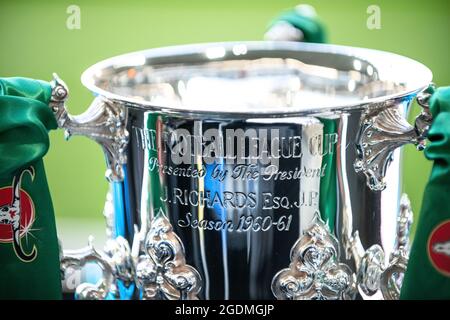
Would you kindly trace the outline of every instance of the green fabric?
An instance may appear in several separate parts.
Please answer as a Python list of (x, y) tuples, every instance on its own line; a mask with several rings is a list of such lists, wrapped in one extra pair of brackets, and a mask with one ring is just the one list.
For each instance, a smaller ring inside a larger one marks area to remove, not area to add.
[(336, 230), (335, 220), (336, 216), (337, 200), (338, 191), (337, 190), (336, 158), (336, 142), (331, 140), (337, 135), (337, 120), (321, 118), (320, 120), (323, 124), (323, 136), (328, 135), (328, 137), (325, 141), (323, 148), (324, 154), (322, 158), (322, 164), (323, 174), (320, 180), (320, 192), (319, 209), (322, 219), (327, 223), (331, 230)]
[[(168, 212), (167, 204), (166, 201), (162, 201), (162, 199), (167, 199), (166, 190), (161, 182), (160, 174), (157, 166), (151, 170), (151, 167), (148, 172), (149, 176), (148, 180), (150, 185), (148, 190), (153, 190), (149, 195), (148, 204), (148, 208), (152, 208), (154, 213), (158, 212), (161, 210), (164, 212)], [(146, 129), (152, 130), (156, 130), (159, 124), (158, 121), (158, 115), (148, 113), (145, 120)], [(144, 160), (148, 162), (152, 159), (154, 160), (159, 159), (157, 151), (152, 148), (148, 149), (148, 158)]]
[(299, 30), (301, 30), (304, 36), (301, 42), (322, 43), (326, 43), (326, 37), (325, 28), (324, 26), (317, 16), (311, 16), (309, 12), (303, 12), (297, 8), (295, 9), (284, 12), (270, 23), (269, 28), (278, 22), (283, 21), (289, 23)]
[[(47, 182), (42, 158), (49, 149), (48, 131), (57, 127), (57, 123), (48, 104), (51, 93), (51, 86), (46, 82), (23, 78), (0, 78), (0, 218), (0, 253), (0, 299), (61, 299), (61, 286), (59, 262), (59, 250), (53, 208)], [(20, 228), (16, 228), (19, 224), (12, 222), (17, 215), (20, 219)], [(16, 242), (14, 235), (15, 231), (21, 234)], [(20, 190), (19, 198), (15, 198), (15, 190)]]
[[(445, 272), (450, 269), (450, 87), (444, 87), (436, 90), (430, 98), (430, 110), (433, 116), (433, 123), (430, 129), (428, 137), (430, 141), (425, 152), (426, 157), (434, 162), (432, 170), (423, 198), (423, 202), (416, 233), (411, 250), (410, 257), (401, 292), (401, 299), (450, 299), (450, 272)], [(438, 242), (441, 246), (440, 252), (436, 252), (434, 247)]]

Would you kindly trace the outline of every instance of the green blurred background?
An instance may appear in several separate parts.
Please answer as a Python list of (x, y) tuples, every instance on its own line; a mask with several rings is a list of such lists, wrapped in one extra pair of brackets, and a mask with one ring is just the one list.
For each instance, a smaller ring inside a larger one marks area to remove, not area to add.
[[(154, 47), (197, 42), (239, 40), (260, 40), (269, 21), (281, 11), (296, 6), (300, 0), (253, 1), (233, 0), (220, 1), (206, 0), (86, 1), (82, 0), (56, 1), (0, 1), (0, 77), (21, 76), (50, 80), (52, 72), (57, 72), (69, 86), (71, 96), (69, 102), (70, 113), (75, 114), (83, 112), (92, 100), (92, 95), (80, 84), (80, 75), (89, 66), (103, 59), (126, 52)], [(408, 56), (427, 65), (434, 72), (434, 82), (439, 86), (450, 85), (450, 68), (449, 64), (450, 0), (415, 1), (411, 0), (305, 0), (304, 3), (313, 5), (327, 26), (330, 43), (363, 47), (385, 50)], [(51, 148), (45, 160), (49, 182), (52, 193), (60, 233), (69, 246), (83, 243), (89, 233), (102, 237), (104, 227), (102, 213), (107, 184), (104, 178), (104, 159), (100, 148), (88, 139), (76, 137), (65, 143), (62, 131), (51, 132)], [(420, 210), (422, 194), (431, 166), (413, 146), (406, 146), (404, 156), (404, 190), (409, 194), (415, 213)], [(66, 27), (67, 7), (73, 4), (81, 8), (81, 30), (70, 30)], [(378, 5), (381, 10), (381, 30), (369, 30), (366, 25), (368, 5)], [(415, 105), (411, 113), (411, 120), (420, 110)]]

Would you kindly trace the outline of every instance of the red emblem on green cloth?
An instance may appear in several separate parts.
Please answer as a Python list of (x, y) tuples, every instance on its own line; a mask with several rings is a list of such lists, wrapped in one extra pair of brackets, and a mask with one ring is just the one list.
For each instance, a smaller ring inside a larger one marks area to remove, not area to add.
[(439, 272), (449, 277), (450, 277), (450, 220), (446, 220), (437, 226), (431, 233), (428, 242), (427, 248), (429, 257), (432, 264)]
[(30, 237), (34, 237), (31, 232), (33, 231), (32, 226), (35, 219), (34, 205), (32, 200), (28, 193), (21, 188), (22, 178), (25, 173), (29, 173), (33, 180), (35, 172), (33, 167), (29, 167), (21, 172), (13, 178), (12, 186), (0, 188), (0, 243), (12, 243), (12, 248), (18, 258), (25, 262), (31, 262), (37, 257), (37, 250), (35, 245), (29, 253), (25, 252), (22, 241), (28, 242)]

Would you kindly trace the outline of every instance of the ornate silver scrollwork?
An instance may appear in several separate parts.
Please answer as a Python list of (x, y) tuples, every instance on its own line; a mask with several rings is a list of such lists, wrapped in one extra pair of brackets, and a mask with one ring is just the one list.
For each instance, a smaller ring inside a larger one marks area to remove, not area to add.
[[(92, 299), (99, 300), (105, 299), (110, 296), (121, 299), (117, 286), (119, 280), (128, 288), (134, 282), (141, 291), (143, 299), (176, 299), (185, 300), (196, 299), (202, 287), (202, 279), (198, 272), (192, 267), (186, 264), (183, 245), (179, 237), (175, 234), (169, 221), (161, 210), (151, 222), (151, 227), (147, 233), (143, 246), (139, 242), (143, 239), (135, 239), (137, 251), (132, 253), (128, 241), (122, 237), (108, 239), (103, 251), (96, 250), (92, 244), (92, 237), (90, 237), (88, 247), (76, 250), (63, 250), (61, 246), (60, 260), (63, 284), (67, 291), (75, 291), (75, 298), (81, 300), (88, 300)], [(81, 283), (80, 271), (89, 263), (97, 265), (102, 270), (102, 275), (96, 284), (88, 283)], [(104, 213), (108, 222), (111, 218), (110, 197), (107, 197)], [(144, 250), (144, 254), (138, 257), (141, 246)]]
[(385, 255), (383, 249), (378, 245), (374, 245), (365, 251), (363, 248), (357, 232), (355, 232), (352, 244), (353, 248), (352, 252), (358, 269), (357, 276), (357, 281), (360, 289), (368, 296), (374, 295), (380, 289), (384, 299), (389, 300), (395, 300), (399, 298), (401, 285), (404, 273), (407, 265), (409, 253), (409, 234), (413, 216), (409, 200), (406, 194), (403, 194), (400, 204), (400, 210), (397, 222), (397, 239), (396, 246), (390, 257), (386, 268)]
[(106, 239), (113, 239), (114, 237), (115, 212), (114, 208), (113, 189), (112, 185), (110, 183), (109, 188), (109, 189), (107, 193), (103, 211), (103, 215), (105, 219), (106, 225)]
[(126, 162), (125, 149), (129, 139), (129, 134), (125, 128), (126, 120), (126, 112), (124, 108), (117, 104), (102, 97), (95, 98), (93, 102), (86, 112), (77, 116), (73, 116), (68, 113), (65, 103), (68, 97), (68, 89), (65, 83), (55, 74), (52, 83), (52, 93), (49, 105), (54, 112), (59, 127), (65, 129), (66, 140), (73, 135), (84, 135), (94, 140), (101, 145), (106, 157), (108, 168), (106, 175), (109, 181), (119, 181), (123, 180), (123, 171), (122, 167)]
[[(107, 240), (104, 251), (99, 251), (95, 249), (92, 243), (94, 238), (90, 237), (88, 242), (88, 246), (84, 248), (76, 250), (63, 250), (60, 260), (62, 279), (65, 283), (64, 287), (71, 289), (75, 289), (75, 298), (79, 300), (104, 300), (111, 292), (114, 296), (118, 295), (115, 284), (117, 280), (123, 281), (126, 286), (130, 285), (134, 278), (134, 266), (132, 262), (130, 249), (127, 240), (122, 237)], [(102, 277), (96, 284), (88, 283), (78, 283), (81, 279), (81, 269), (89, 263), (97, 265), (102, 271)]]
[(413, 214), (408, 197), (404, 194), (402, 197), (400, 205), (400, 212), (397, 224), (397, 242), (395, 250), (391, 253), (388, 266), (384, 271), (381, 277), (381, 290), (384, 298), (388, 300), (398, 300), (400, 296), (400, 291), (404, 275), (408, 262), (410, 248), (409, 245), (409, 238), (410, 230), (413, 220)]
[(151, 222), (150, 230), (146, 236), (145, 245), (145, 255), (140, 255), (136, 268), (136, 281), (137, 285), (142, 291), (142, 299), (186, 300), (196, 299), (202, 287), (202, 280), (200, 274), (191, 266), (186, 264), (183, 245), (180, 239), (173, 231), (172, 226), (161, 209)]
[(358, 268), (357, 275), (357, 280), (359, 287), (366, 295), (371, 296), (375, 294), (380, 288), (380, 282), (381, 276), (385, 267), (385, 255), (383, 249), (378, 245), (373, 245), (365, 251), (364, 250), (360, 241), (358, 233), (355, 233), (354, 238), (355, 243), (361, 248), (362, 252), (360, 260), (357, 264)]
[(344, 299), (349, 298), (349, 295), (353, 288), (353, 277), (350, 269), (346, 264), (338, 263), (339, 253), (339, 245), (337, 240), (331, 233), (328, 227), (316, 212), (316, 214), (310, 227), (304, 231), (303, 236), (300, 237), (291, 249), (291, 262), (289, 267), (278, 272), (274, 277), (272, 281), (272, 292), (277, 299), (290, 300), (319, 299)]
[(367, 179), (367, 185), (371, 190), (378, 191), (384, 190), (386, 186), (384, 178), (387, 168), (392, 159), (392, 154), (395, 149), (408, 143), (412, 143), (416, 145), (418, 150), (423, 150), (425, 146), (425, 140), (432, 121), (432, 117), (427, 104), (430, 94), (426, 91), (418, 96), (417, 101), (423, 107), (421, 113), (416, 117), (414, 126), (411, 126), (400, 112), (395, 102), (390, 106), (383, 105), (377, 108), (372, 108), (365, 111), (362, 116), (361, 123), (356, 145), (358, 157), (355, 161), (354, 166), (356, 172), (363, 172)]

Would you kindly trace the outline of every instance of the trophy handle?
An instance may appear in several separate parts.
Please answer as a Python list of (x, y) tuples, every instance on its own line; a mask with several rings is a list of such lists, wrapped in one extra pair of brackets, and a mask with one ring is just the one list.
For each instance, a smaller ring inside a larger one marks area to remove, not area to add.
[(122, 166), (126, 163), (125, 149), (129, 140), (129, 134), (125, 127), (126, 121), (126, 112), (123, 107), (102, 97), (96, 97), (88, 109), (83, 114), (75, 116), (69, 114), (65, 104), (69, 93), (67, 85), (55, 74), (51, 83), (52, 91), (50, 102), (50, 107), (52, 108), (59, 127), (65, 130), (65, 138), (68, 139), (73, 135), (82, 135), (90, 138), (100, 144), (105, 154), (107, 165), (106, 178), (111, 182), (119, 182), (123, 181), (124, 175)]
[[(116, 298), (121, 298), (121, 290), (116, 286), (118, 279), (128, 288), (134, 280), (135, 271), (133, 262), (131, 258), (131, 250), (126, 239), (120, 236), (114, 239), (108, 239), (103, 251), (95, 249), (93, 245), (93, 237), (91, 236), (88, 241), (88, 246), (77, 250), (63, 250), (60, 243), (60, 264), (63, 288), (65, 292), (74, 292), (76, 300), (106, 300), (110, 294)], [(95, 284), (89, 283), (81, 283), (81, 273), (83, 268), (89, 264), (94, 264), (99, 267), (102, 273), (102, 277)]]
[(361, 119), (360, 130), (356, 141), (357, 157), (354, 163), (354, 168), (356, 172), (363, 172), (367, 179), (367, 186), (374, 191), (382, 191), (387, 187), (384, 178), (388, 167), (391, 161), (394, 150), (406, 144), (411, 143), (415, 144), (419, 151), (424, 150), (429, 128), (432, 122), (432, 116), (429, 109), (428, 101), (432, 94), (434, 85), (430, 83), (430, 86), (419, 94), (416, 99), (418, 103), (422, 108), (421, 113), (416, 117), (414, 125), (409, 124), (399, 110), (399, 105), (403, 101), (392, 101), (384, 103), (379, 108), (375, 108), (365, 111)]
[(59, 127), (65, 130), (65, 137), (67, 141), (72, 135), (78, 135), (85, 136), (97, 142), (102, 148), (106, 159), (107, 169), (105, 175), (110, 184), (110, 189), (114, 196), (114, 201), (115, 213), (114, 218), (115, 226), (114, 230), (110, 232), (116, 236), (127, 236), (123, 202), (124, 190), (124, 183), (125, 175), (123, 167), (127, 163), (127, 158), (125, 152), (129, 139), (129, 134), (126, 128), (127, 118), (127, 114), (124, 106), (103, 97), (96, 97), (92, 103), (86, 111), (80, 115), (74, 116), (69, 114), (66, 107), (66, 102), (69, 93), (67, 85), (55, 74), (53, 74), (53, 79), (51, 83), (52, 91), (49, 105), (53, 111)]
[[(69, 114), (66, 107), (66, 101), (69, 93), (67, 85), (55, 74), (51, 83), (52, 91), (49, 105), (53, 111), (59, 127), (65, 130), (65, 138), (69, 139), (72, 135), (79, 135), (88, 137), (100, 144), (104, 152), (107, 164), (106, 177), (110, 184), (109, 199), (106, 204), (113, 207), (113, 212), (107, 213), (105, 207), (105, 215), (107, 219), (107, 227), (108, 239), (104, 251), (95, 250), (90, 240), (89, 247), (75, 251), (61, 250), (61, 271), (66, 283), (68, 270), (81, 270), (86, 263), (95, 263), (103, 272), (103, 276), (96, 285), (85, 283), (79, 284), (76, 288), (75, 295), (76, 299), (105, 299), (109, 293), (116, 292), (115, 284), (119, 280), (127, 286), (132, 283), (134, 276), (134, 266), (131, 260), (131, 250), (125, 237), (123, 209), (121, 197), (124, 178), (124, 172), (123, 168), (127, 160), (125, 152), (129, 139), (129, 134), (126, 128), (127, 115), (124, 107), (102, 97), (96, 97), (88, 109), (83, 114), (75, 116)], [(115, 195), (113, 200), (111, 196), (112, 191)]]
[(397, 239), (396, 246), (389, 258), (389, 262), (387, 267), (383, 272), (381, 276), (381, 291), (385, 300), (398, 300), (400, 297), (400, 292), (403, 282), (403, 278), (408, 264), (410, 249), (409, 239), (411, 227), (413, 220), (413, 213), (409, 199), (405, 193), (402, 197), (400, 205), (400, 212), (397, 223)]
[(368, 296), (372, 296), (380, 290), (383, 298), (386, 300), (398, 300), (400, 296), (400, 291), (402, 284), (404, 274), (408, 263), (410, 247), (409, 242), (410, 231), (413, 220), (413, 214), (408, 196), (404, 193), (401, 199), (399, 212), (397, 220), (397, 225), (396, 244), (387, 261), (383, 249), (378, 245), (373, 245), (365, 251), (363, 247), (357, 231), (355, 232), (351, 240), (352, 255), (353, 255), (357, 269), (357, 281), (360, 289)]

